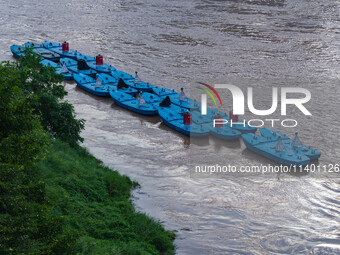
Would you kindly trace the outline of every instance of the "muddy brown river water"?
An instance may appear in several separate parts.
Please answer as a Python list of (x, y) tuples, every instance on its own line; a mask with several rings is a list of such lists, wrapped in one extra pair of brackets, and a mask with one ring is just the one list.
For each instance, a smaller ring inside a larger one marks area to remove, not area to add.
[[(315, 0), (238, 0), (222, 1), (204, 0), (168, 1), (164, 0), (92, 1), (60, 0), (0, 1), (0, 60), (13, 60), (8, 46), (29, 41), (69, 41), (70, 47), (89, 55), (103, 54), (105, 62), (132, 74), (137, 70), (143, 79), (153, 84), (175, 89), (194, 85), (196, 81), (211, 82), (225, 82), (237, 84), (244, 90), (252, 82), (257, 84), (257, 106), (266, 108), (269, 100), (267, 94), (268, 88), (299, 84), (312, 92), (312, 99), (307, 105), (313, 116), (304, 116), (298, 111), (290, 110), (290, 117), (300, 120), (296, 129), (276, 128), (290, 135), (298, 130), (303, 141), (321, 151), (322, 155), (317, 165), (340, 164), (339, 98), (340, 94), (340, 2), (332, 0), (319, 1)], [(141, 188), (134, 191), (133, 197), (136, 208), (160, 220), (167, 229), (176, 231), (177, 254), (340, 254), (340, 184), (339, 173), (274, 174), (257, 177), (247, 176), (240, 178), (230, 175), (214, 176), (210, 178), (191, 178), (188, 162), (194, 160), (192, 151), (200, 150), (199, 160), (208, 159), (212, 154), (221, 156), (227, 162), (234, 165), (258, 165), (270, 162), (246, 149), (242, 141), (221, 143), (212, 137), (195, 142), (162, 124), (159, 117), (144, 117), (116, 106), (110, 98), (102, 99), (91, 95), (76, 87), (74, 82), (66, 82), (65, 87), (69, 93), (67, 100), (75, 106), (78, 117), (86, 119), (86, 128), (82, 134), (85, 139), (84, 146), (107, 165), (141, 183)], [(248, 111), (245, 118), (253, 118)]]

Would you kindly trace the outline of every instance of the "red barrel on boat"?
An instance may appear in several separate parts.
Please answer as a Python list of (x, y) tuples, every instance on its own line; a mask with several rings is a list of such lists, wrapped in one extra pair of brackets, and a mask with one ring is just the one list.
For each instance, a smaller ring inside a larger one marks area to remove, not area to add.
[(222, 116), (218, 114), (214, 116), (214, 119), (215, 127), (219, 128), (223, 127), (223, 116)]
[(68, 52), (69, 50), (69, 46), (68, 42), (64, 41), (62, 44), (62, 51), (64, 52)]
[(99, 54), (99, 55), (96, 56), (96, 65), (103, 65), (103, 56)]
[(183, 124), (186, 125), (191, 125), (192, 123), (192, 114), (188, 112), (187, 112), (183, 114)]
[(229, 119), (233, 121), (234, 122), (238, 122), (238, 115), (234, 115), (230, 110), (229, 115)]

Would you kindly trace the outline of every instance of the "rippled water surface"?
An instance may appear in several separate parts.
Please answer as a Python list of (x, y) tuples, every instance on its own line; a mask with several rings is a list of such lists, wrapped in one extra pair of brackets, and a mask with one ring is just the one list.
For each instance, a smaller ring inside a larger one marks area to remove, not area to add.
[[(278, 87), (292, 83), (301, 84), (312, 91), (312, 99), (308, 106), (314, 116), (305, 117), (298, 113), (290, 113), (300, 120), (296, 130), (278, 129), (291, 135), (298, 130), (304, 142), (320, 150), (323, 154), (317, 164), (340, 163), (339, 129), (340, 63), (340, 1), (330, 1), (304, 0), (300, 1), (288, 0), (172, 1), (159, 0), (133, 1), (49, 1), (14, 1), (0, 1), (0, 60), (13, 59), (9, 50), (10, 44), (21, 44), (27, 41), (69, 41), (70, 47), (90, 55), (103, 54), (106, 62), (112, 64), (119, 69), (132, 73), (137, 69), (142, 78), (154, 84), (176, 89), (192, 85), (195, 81), (224, 82), (246, 80), (245, 84), (257, 80), (270, 81)], [(191, 148), (200, 148), (202, 157), (209, 157), (213, 147), (228, 162), (237, 165), (254, 165), (269, 162), (246, 149), (241, 141), (222, 144), (211, 138), (195, 142), (171, 130), (160, 122), (159, 117), (143, 117), (120, 108), (109, 99), (100, 99), (78, 89), (73, 82), (64, 85), (69, 93), (68, 100), (73, 104), (79, 117), (86, 119), (86, 128), (83, 134), (86, 147), (106, 164), (133, 178), (141, 184), (141, 189), (134, 191), (134, 201), (137, 208), (159, 219), (168, 229), (177, 231), (176, 246), (179, 254), (340, 254), (340, 179), (333, 175), (304, 174), (300, 175), (284, 174), (259, 178), (235, 178), (231, 176), (220, 178), (190, 178), (188, 166)], [(269, 102), (264, 93), (258, 93), (259, 108)], [(268, 89), (269, 85), (263, 85), (259, 88)]]

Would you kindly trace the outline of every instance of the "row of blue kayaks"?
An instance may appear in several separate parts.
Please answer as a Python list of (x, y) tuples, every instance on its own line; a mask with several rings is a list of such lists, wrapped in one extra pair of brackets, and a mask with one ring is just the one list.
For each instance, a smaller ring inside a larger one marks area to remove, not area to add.
[(24, 46), (12, 45), (10, 49), (15, 57), (19, 58), (24, 57), (24, 48), (31, 48), (34, 53), (42, 57), (41, 65), (53, 67), (56, 72), (63, 75), (66, 80), (75, 80), (78, 87), (92, 94), (103, 97), (110, 96), (117, 105), (134, 112), (145, 115), (159, 115), (163, 123), (173, 129), (188, 136), (197, 137), (204, 137), (210, 135), (225, 140), (234, 140), (242, 138), (247, 148), (278, 163), (288, 165), (307, 165), (311, 160), (320, 158), (320, 152), (301, 143), (297, 135), (293, 140), (280, 132), (266, 128), (260, 128), (261, 135), (255, 134), (257, 128), (241, 123), (235, 125), (226, 124), (213, 126), (213, 120), (217, 117), (229, 121), (229, 115), (216, 109), (208, 107), (206, 115), (202, 115), (200, 111), (201, 106), (199, 102), (186, 97), (183, 88), (178, 94), (175, 90), (154, 86), (140, 79), (137, 72), (133, 76), (103, 62), (103, 57), (99, 55), (95, 57), (85, 55), (75, 50), (69, 49), (69, 45), (65, 42), (61, 44), (53, 42), (46, 41), (41, 44), (30, 42), (25, 43)]

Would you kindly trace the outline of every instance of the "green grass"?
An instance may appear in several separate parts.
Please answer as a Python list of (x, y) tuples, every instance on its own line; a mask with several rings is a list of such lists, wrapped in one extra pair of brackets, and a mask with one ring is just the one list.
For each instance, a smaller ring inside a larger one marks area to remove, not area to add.
[(73, 148), (67, 144), (56, 140), (49, 150), (49, 155), (38, 166), (41, 178), (46, 184), (47, 197), (53, 207), (53, 214), (64, 217), (64, 230), (75, 234), (77, 241), (77, 250), (79, 254), (170, 254), (174, 254), (174, 246), (172, 242), (175, 234), (164, 230), (161, 224), (144, 214), (135, 211), (130, 198), (130, 189), (137, 184), (131, 181), (127, 176), (123, 176), (107, 167), (81, 147)]

